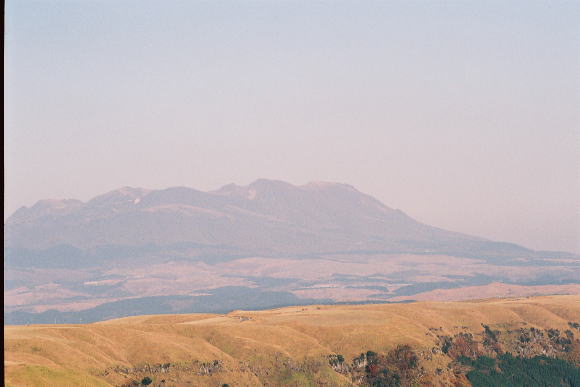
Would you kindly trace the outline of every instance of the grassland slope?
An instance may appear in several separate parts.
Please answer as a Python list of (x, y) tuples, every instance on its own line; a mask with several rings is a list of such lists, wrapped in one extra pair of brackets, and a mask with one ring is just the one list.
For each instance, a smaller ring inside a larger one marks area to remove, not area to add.
[(154, 386), (178, 386), (182, 385), (219, 386), (226, 383), (232, 386), (291, 385), (357, 385), (357, 381), (328, 364), (329, 355), (339, 354), (347, 360), (367, 351), (386, 352), (402, 344), (409, 345), (420, 355), (423, 379), (439, 385), (458, 382), (452, 372), (448, 371), (449, 357), (438, 349), (442, 338), (466, 333), (475, 335), (482, 331), (482, 324), (501, 332), (511, 329), (555, 329), (563, 332), (580, 320), (580, 295), (508, 299), (493, 299), (465, 302), (420, 302), (407, 304), (310, 306), (285, 308), (263, 311), (237, 311), (224, 315), (209, 314), (137, 316), (84, 325), (56, 325), (4, 326), (6, 384), (12, 386), (128, 385), (147, 376), (153, 379)]

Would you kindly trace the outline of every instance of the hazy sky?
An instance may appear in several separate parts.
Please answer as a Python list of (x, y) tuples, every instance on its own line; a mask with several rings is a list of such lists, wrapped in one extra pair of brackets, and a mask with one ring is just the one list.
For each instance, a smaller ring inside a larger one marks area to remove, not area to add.
[(43, 198), (77, 198), (82, 200), (122, 186), (158, 188), (181, 185), (209, 191), (231, 182), (246, 184), (261, 176), (301, 184), (314, 180), (346, 182), (425, 223), (494, 239), (516, 242), (532, 248), (580, 251), (580, 1), (326, 1), (57, 1), (8, 0), (6, 6), (5, 66), (5, 208), (8, 213)]

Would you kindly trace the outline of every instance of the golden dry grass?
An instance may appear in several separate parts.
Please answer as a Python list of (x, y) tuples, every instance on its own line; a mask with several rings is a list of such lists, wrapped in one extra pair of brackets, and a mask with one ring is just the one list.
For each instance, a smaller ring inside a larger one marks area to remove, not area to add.
[[(349, 359), (368, 349), (383, 353), (399, 344), (409, 344), (419, 349), (432, 347), (436, 339), (427, 333), (430, 328), (442, 328), (443, 334), (454, 334), (466, 328), (474, 332), (481, 331), (481, 324), (515, 326), (525, 324), (529, 327), (567, 329), (569, 321), (580, 322), (580, 295), (510, 299), (493, 299), (464, 302), (421, 302), (409, 304), (353, 305), (291, 307), (265, 311), (237, 311), (224, 315), (205, 314), (140, 316), (82, 325), (57, 325), (5, 326), (5, 358), (6, 382), (13, 386), (119, 385), (129, 380), (119, 374), (102, 375), (103, 371), (112, 366), (132, 367), (148, 364), (222, 361), (227, 372), (209, 376), (175, 375), (175, 386), (190, 380), (194, 385), (217, 385), (221, 383), (252, 386), (263, 384), (255, 374), (240, 368), (241, 361), (248, 362), (257, 367), (274, 367), (277, 357), (300, 361), (306, 358), (321, 358), (332, 353), (340, 353)], [(324, 380), (332, 380), (331, 385), (348, 385), (348, 380), (338, 374), (323, 374), (315, 376)], [(300, 374), (287, 376), (286, 384), (307, 385)]]

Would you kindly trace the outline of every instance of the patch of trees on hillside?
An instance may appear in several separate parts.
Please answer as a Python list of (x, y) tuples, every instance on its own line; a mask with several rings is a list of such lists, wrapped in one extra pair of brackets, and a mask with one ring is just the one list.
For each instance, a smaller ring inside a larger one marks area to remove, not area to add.
[(508, 352), (516, 356), (529, 358), (540, 355), (545, 355), (551, 357), (565, 356), (572, 353), (575, 346), (580, 346), (579, 341), (575, 340), (574, 333), (569, 329), (562, 332), (557, 329), (540, 329), (533, 327), (500, 331), (491, 329), (488, 325), (482, 324), (483, 332), (477, 335), (467, 332), (461, 332), (454, 335), (437, 335), (439, 347), (433, 349), (433, 353), (440, 352), (454, 359), (462, 356), (472, 358), (485, 356), (494, 358)]
[(413, 349), (407, 345), (399, 345), (394, 349), (384, 354), (379, 353), (372, 351), (365, 352), (354, 358), (350, 364), (347, 364), (343, 356), (339, 354), (334, 354), (329, 356), (329, 363), (334, 370), (343, 374), (349, 374), (353, 382), (357, 384), (376, 387), (405, 386), (410, 385), (419, 380), (424, 373), (424, 369), (419, 366), (419, 358)]
[(515, 357), (507, 352), (496, 359), (483, 356), (475, 359), (470, 359), (462, 356), (459, 361), (471, 369), (467, 372), (467, 379), (476, 387), (519, 386), (580, 386), (580, 368), (561, 359), (550, 358), (546, 356), (536, 356), (531, 358)]
[[(430, 328), (426, 334), (432, 336), (439, 345), (428, 350), (414, 349), (407, 345), (400, 345), (384, 354), (368, 350), (348, 362), (341, 354), (328, 355), (328, 362), (333, 370), (351, 378), (353, 384), (372, 387), (411, 386), (432, 385), (434, 381), (443, 379), (455, 385), (494, 386), (580, 386), (580, 369), (575, 365), (580, 364), (580, 342), (571, 329), (562, 331), (553, 328), (543, 329), (523, 326), (516, 329), (495, 329), (486, 324), (481, 324), (482, 330), (477, 333), (470, 333), (467, 327), (454, 327), (462, 331), (453, 335), (446, 334), (442, 328)], [(580, 330), (580, 324), (570, 322), (568, 327)], [(441, 362), (446, 360), (447, 366), (441, 368)], [(428, 366), (430, 360), (435, 362)], [(424, 367), (432, 369), (427, 372)]]

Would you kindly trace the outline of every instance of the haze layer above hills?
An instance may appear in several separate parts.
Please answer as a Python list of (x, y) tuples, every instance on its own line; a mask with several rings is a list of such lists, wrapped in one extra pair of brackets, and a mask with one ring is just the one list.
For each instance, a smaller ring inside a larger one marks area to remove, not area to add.
[(455, 290), (468, 287), (494, 295), (577, 292), (580, 281), (580, 258), (574, 254), (534, 251), (514, 244), (491, 241), (425, 225), (346, 184), (316, 182), (298, 186), (279, 181), (260, 179), (247, 186), (227, 185), (215, 191), (205, 192), (183, 187), (155, 190), (126, 187), (94, 198), (85, 203), (77, 200), (42, 200), (30, 208), (20, 208), (5, 223), (5, 312), (10, 322), (19, 323), (30, 321), (91, 321), (131, 314), (191, 312), (221, 312), (241, 307), (254, 308), (326, 302), (396, 301), (424, 298), (469, 298)]

